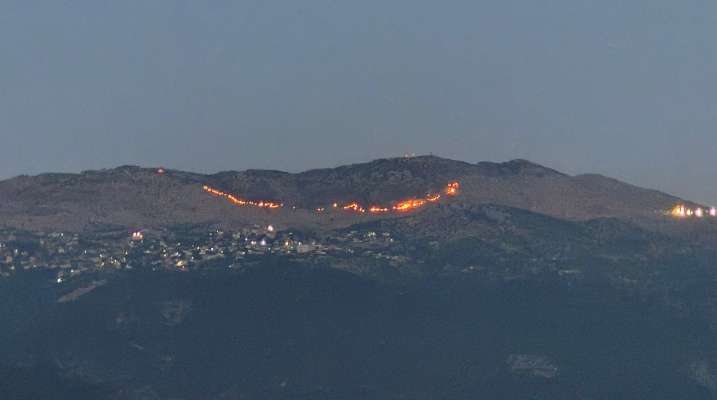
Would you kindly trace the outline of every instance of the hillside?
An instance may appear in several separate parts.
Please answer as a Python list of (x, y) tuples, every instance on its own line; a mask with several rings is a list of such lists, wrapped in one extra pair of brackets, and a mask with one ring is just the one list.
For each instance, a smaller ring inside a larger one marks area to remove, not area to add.
[[(571, 176), (524, 160), (471, 164), (432, 156), (383, 160), (299, 173), (254, 170), (207, 175), (134, 167), (70, 174), (48, 174), (0, 181), (0, 290), (0, 317), (6, 329), (0, 330), (0, 392), (13, 398), (142, 399), (340, 399), (529, 398), (552, 399), (717, 398), (717, 312), (715, 248), (701, 243), (714, 236), (717, 218), (674, 218), (663, 213), (680, 199), (597, 175)], [(404, 198), (420, 206), (403, 210)]]
[[(448, 182), (460, 182), (460, 195), (440, 202), (450, 204), (474, 205), (487, 203), (514, 207), (571, 220), (583, 220), (602, 217), (615, 217), (633, 219), (655, 219), (679, 201), (675, 196), (641, 188), (599, 175), (570, 176), (524, 160), (495, 163), (482, 162), (474, 164), (431, 156), (409, 158), (382, 159), (366, 163), (296, 173), (262, 170), (231, 171), (208, 175), (171, 170), (159, 173), (157, 169), (126, 166), (112, 169), (71, 174), (48, 174), (18, 177), (0, 182), (0, 219), (4, 226), (34, 230), (57, 231), (152, 228), (160, 229), (183, 224), (215, 225), (233, 228), (255, 224), (273, 223), (283, 227), (318, 229), (335, 229), (370, 220), (393, 217), (390, 213), (379, 215), (362, 215), (330, 209), (332, 204), (389, 205), (403, 199), (420, 198), (430, 193), (439, 193)], [(243, 199), (283, 203), (282, 209), (268, 210), (253, 207), (237, 207), (219, 197), (209, 195), (202, 189), (204, 184)], [(326, 213), (317, 213), (316, 208), (329, 208)]]
[(242, 274), (186, 274), (144, 273), (124, 274), (106, 286), (71, 303), (53, 303), (51, 289), (41, 289), (41, 277), (33, 275), (0, 283), (2, 303), (34, 313), (2, 314), (6, 325), (28, 327), (8, 335), (0, 345), (5, 362), (26, 366), (19, 371), (0, 367), (0, 390), (16, 398), (139, 399), (472, 399), (573, 399), (577, 398), (616, 399), (714, 399), (714, 336), (697, 321), (676, 317), (602, 287), (571, 287), (552, 283), (510, 282), (502, 284), (480, 281), (470, 276), (457, 280), (440, 279), (424, 285), (405, 287), (379, 286), (342, 272), (288, 266), (267, 266)]

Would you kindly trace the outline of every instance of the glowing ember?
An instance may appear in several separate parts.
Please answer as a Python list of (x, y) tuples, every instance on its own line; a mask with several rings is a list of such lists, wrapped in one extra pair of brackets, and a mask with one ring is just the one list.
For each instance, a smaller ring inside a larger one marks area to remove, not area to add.
[[(438, 202), (443, 196), (439, 193), (429, 193), (423, 198), (415, 198), (402, 200), (395, 203), (391, 206), (372, 205), (366, 209), (358, 202), (351, 202), (341, 205), (335, 202), (331, 204), (331, 208), (360, 213), (365, 213), (367, 212), (376, 214), (394, 212), (401, 213), (416, 210), (430, 203)], [(251, 206), (271, 209), (283, 207), (283, 204), (270, 201), (254, 201), (240, 198), (228, 193), (204, 185), (203, 190), (208, 193), (219, 197), (223, 197), (233, 204), (240, 206)], [(459, 182), (451, 182), (443, 190), (446, 196), (453, 196), (457, 195), (460, 187)], [(318, 213), (322, 213), (326, 211), (327, 207), (318, 207), (313, 210)], [(291, 208), (296, 210), (296, 205)]]
[[(343, 210), (352, 211), (363, 213), (367, 211), (375, 214), (392, 212), (409, 212), (420, 208), (424, 206), (428, 203), (434, 203), (439, 201), (442, 197), (442, 195), (438, 193), (430, 193), (423, 198), (417, 199), (408, 199), (399, 201), (390, 207), (386, 206), (373, 205), (366, 210), (358, 202), (351, 202), (341, 207)], [(452, 182), (448, 184), (444, 190), (445, 194), (449, 196), (453, 196), (457, 195), (460, 186), (458, 182)], [(334, 208), (338, 207), (338, 203), (332, 203)]]
[(270, 201), (257, 201), (242, 199), (230, 194), (212, 188), (204, 184), (203, 189), (206, 192), (216, 196), (225, 198), (231, 203), (238, 206), (252, 206), (262, 208), (273, 209), (283, 207), (283, 204)]
[(351, 203), (350, 203), (342, 207), (344, 211), (345, 210), (349, 210), (357, 212), (364, 213), (365, 211), (365, 209), (355, 202)]
[(427, 196), (426, 199), (429, 202), (437, 202), (439, 199), (440, 201), (441, 196), (440, 194), (431, 194)]
[(406, 212), (414, 210), (421, 207), (426, 204), (426, 200), (420, 199), (411, 199), (413, 200), (408, 200), (397, 203), (396, 205), (391, 208), (395, 211), (402, 212)]

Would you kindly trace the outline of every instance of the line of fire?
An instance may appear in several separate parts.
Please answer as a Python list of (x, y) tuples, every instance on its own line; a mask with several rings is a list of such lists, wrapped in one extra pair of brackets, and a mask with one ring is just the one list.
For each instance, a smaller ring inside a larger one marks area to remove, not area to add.
[(283, 207), (283, 204), (271, 201), (257, 201), (244, 199), (237, 197), (233, 195), (210, 187), (204, 184), (203, 189), (204, 191), (218, 197), (223, 197), (231, 203), (238, 206), (251, 206), (261, 208), (274, 209), (278, 208)]
[[(343, 204), (334, 203), (329, 207), (321, 207), (314, 209), (318, 213), (325, 212), (328, 208), (339, 209), (345, 211), (360, 213), (371, 213), (375, 214), (388, 213), (402, 213), (416, 210), (428, 204), (437, 202), (441, 200), (443, 196), (450, 197), (458, 195), (460, 187), (459, 182), (454, 181), (447, 184), (441, 193), (429, 193), (425, 197), (408, 199), (399, 201), (390, 206), (386, 206), (374, 205), (366, 207), (357, 202), (351, 202)], [(211, 195), (224, 198), (231, 203), (237, 206), (246, 206), (270, 209), (282, 208), (284, 204), (279, 202), (264, 200), (247, 200), (211, 187), (204, 185), (203, 190)]]

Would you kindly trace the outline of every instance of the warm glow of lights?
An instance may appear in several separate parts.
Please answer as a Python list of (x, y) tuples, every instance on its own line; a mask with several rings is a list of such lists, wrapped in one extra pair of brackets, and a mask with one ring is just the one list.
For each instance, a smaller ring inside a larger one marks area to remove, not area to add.
[(707, 208), (697, 207), (693, 209), (689, 208), (682, 204), (678, 204), (672, 208), (669, 212), (670, 215), (677, 218), (693, 217), (701, 218), (709, 216), (710, 217), (717, 217), (717, 209), (713, 207)]
[(369, 212), (374, 213), (382, 213), (389, 212), (390, 210), (389, 208), (376, 206), (372, 206), (369, 208)]
[(204, 184), (203, 189), (206, 192), (216, 196), (225, 198), (231, 203), (238, 206), (252, 206), (262, 208), (273, 209), (283, 207), (283, 204), (270, 201), (257, 201), (242, 199), (235, 196), (210, 187)]
[(144, 237), (142, 232), (137, 231), (132, 233), (131, 238), (134, 241), (139, 241), (143, 240)]
[(672, 209), (671, 214), (675, 217), (685, 217), (686, 215), (686, 210), (684, 206), (682, 205), (677, 205)]

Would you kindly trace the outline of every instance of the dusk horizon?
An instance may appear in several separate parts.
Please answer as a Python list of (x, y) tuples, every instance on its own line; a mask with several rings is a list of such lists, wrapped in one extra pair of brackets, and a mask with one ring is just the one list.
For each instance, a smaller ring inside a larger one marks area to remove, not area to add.
[(207, 5), (190, 2), (60, 3), (41, 7), (15, 0), (0, 5), (0, 31), (6, 61), (0, 69), (4, 81), (0, 87), (0, 179), (16, 175), (104, 168), (125, 164), (156, 165), (199, 171), (257, 168), (297, 171), (411, 153), (434, 153), (470, 162), (524, 158), (571, 173), (595, 172), (717, 204), (717, 187), (706, 183), (717, 180), (713, 166), (716, 79), (709, 72), (717, 67), (715, 35), (717, 4), (698, 0), (686, 5), (662, 0), (645, 5), (560, 1), (545, 5), (519, 2), (459, 2), (451, 7), (411, 2), (341, 5), (325, 1), (296, 5), (247, 1)]
[(0, 2), (0, 397), (4, 400), (602, 400), (717, 400), (717, 135), (717, 2), (705, 0), (630, 2), (585, 0), (378, 1), (156, 0), (34, 2), (7, 0)]

